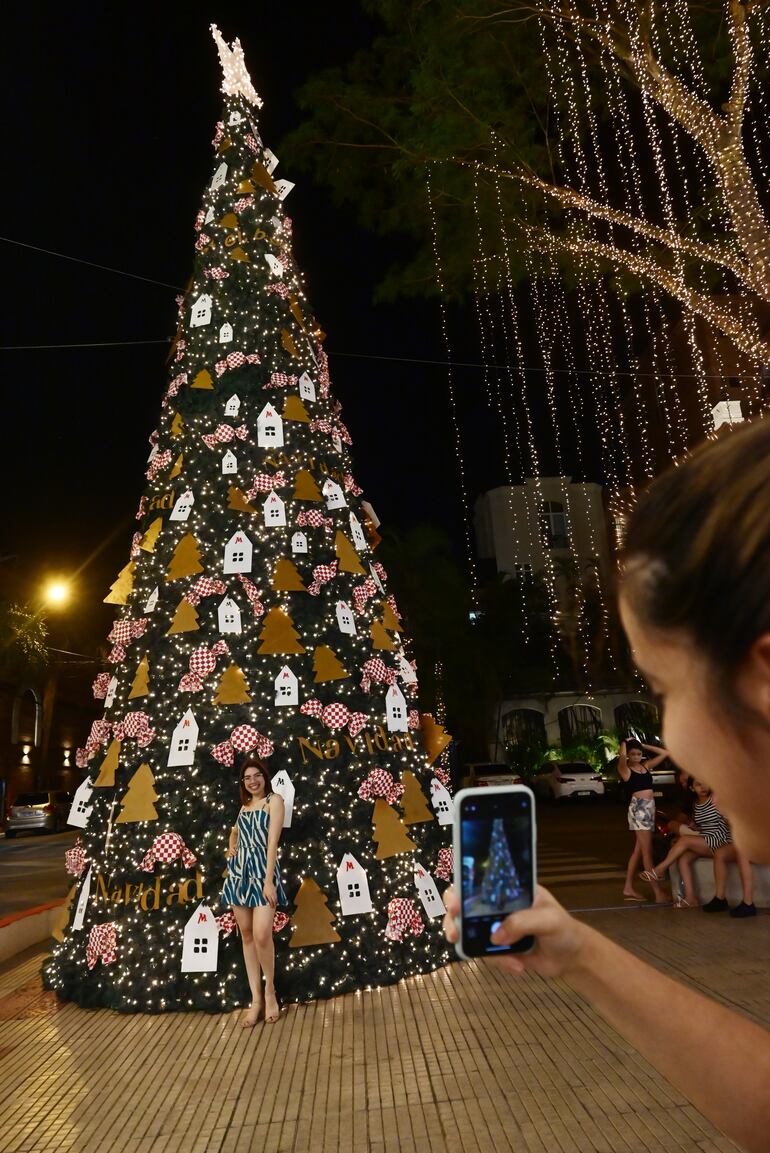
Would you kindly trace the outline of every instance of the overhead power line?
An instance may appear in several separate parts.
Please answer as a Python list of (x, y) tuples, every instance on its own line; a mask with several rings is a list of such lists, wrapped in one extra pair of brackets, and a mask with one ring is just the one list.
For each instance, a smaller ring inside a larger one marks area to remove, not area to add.
[(144, 276), (65, 254), (6, 237), (0, 235), (0, 241), (12, 245), (73, 262), (125, 277), (142, 281), (173, 290), (183, 292), (184, 288)]

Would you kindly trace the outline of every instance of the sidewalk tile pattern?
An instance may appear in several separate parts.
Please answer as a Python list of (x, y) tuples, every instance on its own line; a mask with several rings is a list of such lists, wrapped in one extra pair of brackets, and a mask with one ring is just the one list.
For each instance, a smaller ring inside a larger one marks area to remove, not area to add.
[[(62, 1005), (41, 988), (38, 974), (42, 953), (32, 950), (0, 968), (0, 1152), (9, 1153), (58, 1150), (76, 1153), (247, 1153), (508, 1153), (724, 1153), (735, 1148), (562, 981), (511, 980), (481, 964), (458, 965), (395, 986), (288, 1009), (276, 1025), (241, 1030), (238, 1015), (126, 1016)], [(641, 956), (764, 1023), (770, 1022), (770, 915), (741, 923), (668, 908), (591, 914), (586, 919)]]

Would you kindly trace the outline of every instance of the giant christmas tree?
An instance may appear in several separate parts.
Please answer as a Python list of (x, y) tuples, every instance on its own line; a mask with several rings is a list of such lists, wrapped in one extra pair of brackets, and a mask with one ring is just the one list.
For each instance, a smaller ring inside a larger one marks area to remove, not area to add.
[(131, 555), (105, 600), (123, 606), (111, 632), (111, 670), (98, 676), (94, 693), (105, 698), (104, 718), (95, 723), (78, 761), (90, 772), (77, 793), (70, 820), (82, 828), (82, 845), (68, 855), (68, 866), (80, 875), (66, 930), (46, 969), (47, 983), (66, 999), (130, 1011), (233, 1007), (250, 1001), (236, 929), (220, 899), (229, 829), (238, 813), (238, 763), (250, 750), (265, 758), (287, 808), (278, 860), (291, 907), (276, 916), (277, 985), (283, 999), (303, 1000), (391, 982), (445, 963), (436, 877), (449, 880), (451, 808), (442, 770), (432, 770), (420, 740), (416, 677), (385, 571), (373, 556), (374, 525), (351, 470), (350, 439), (331, 391), (326, 360), (291, 252), (291, 223), (282, 205), (292, 185), (273, 176), (278, 159), (262, 145), (254, 114), (261, 103), (251, 84), (238, 40), (230, 49), (214, 27), (224, 74), (225, 111), (215, 133), (213, 174), (198, 217), (194, 273), (181, 308), (170, 381), (152, 448)]

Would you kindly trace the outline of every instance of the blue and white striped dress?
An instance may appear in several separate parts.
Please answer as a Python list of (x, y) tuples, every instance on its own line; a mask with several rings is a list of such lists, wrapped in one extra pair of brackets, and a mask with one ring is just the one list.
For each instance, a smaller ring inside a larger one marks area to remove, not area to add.
[[(236, 822), (238, 837), (236, 853), (228, 862), (228, 874), (223, 888), (222, 897), (224, 903), (241, 907), (258, 907), (267, 905), (262, 890), (265, 880), (267, 864), (268, 833), (270, 817), (269, 807), (253, 810), (241, 809)], [(276, 862), (274, 877), (278, 905), (288, 904)]]

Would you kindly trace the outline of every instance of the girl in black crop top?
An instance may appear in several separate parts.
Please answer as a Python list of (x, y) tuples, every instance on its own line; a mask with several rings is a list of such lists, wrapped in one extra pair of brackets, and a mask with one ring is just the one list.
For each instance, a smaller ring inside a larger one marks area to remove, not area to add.
[[(668, 757), (667, 750), (647, 745), (634, 739), (621, 742), (618, 764), (618, 773), (624, 785), (628, 800), (628, 827), (634, 834), (634, 846), (628, 864), (623, 893), (624, 899), (630, 901), (644, 901), (644, 896), (633, 886), (641, 861), (653, 861), (652, 848), (652, 839), (655, 826), (655, 805), (651, 769)], [(664, 890), (656, 881), (650, 880), (656, 902), (661, 904), (667, 900)], [(645, 749), (655, 755), (646, 762), (642, 761)], [(653, 866), (645, 866), (645, 871), (652, 872)]]

